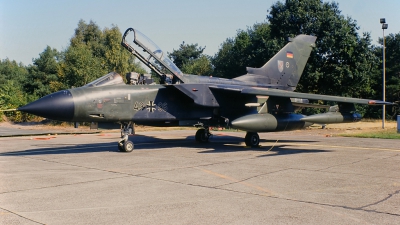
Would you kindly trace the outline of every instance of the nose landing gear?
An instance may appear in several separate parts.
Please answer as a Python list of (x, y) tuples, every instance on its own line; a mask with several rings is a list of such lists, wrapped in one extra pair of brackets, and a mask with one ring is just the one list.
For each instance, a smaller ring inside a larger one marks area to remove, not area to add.
[(118, 143), (118, 147), (119, 151), (124, 152), (129, 152), (133, 151), (134, 147), (134, 146), (133, 142), (128, 140), (128, 137), (129, 135), (134, 133), (134, 128), (132, 122), (128, 122), (130, 123), (122, 123), (121, 126), (121, 138)]

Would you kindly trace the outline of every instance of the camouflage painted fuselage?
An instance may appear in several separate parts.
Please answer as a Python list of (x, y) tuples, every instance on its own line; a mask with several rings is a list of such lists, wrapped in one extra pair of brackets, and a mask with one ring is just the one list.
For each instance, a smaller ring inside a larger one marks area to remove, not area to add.
[[(74, 103), (74, 111), (73, 116), (69, 121), (115, 122), (128, 121), (132, 121), (138, 124), (177, 125), (177, 124), (184, 125), (185, 121), (190, 122), (192, 126), (194, 121), (208, 120), (215, 118), (225, 117), (231, 119), (237, 118), (244, 114), (256, 113), (256, 108), (245, 107), (245, 103), (257, 101), (255, 95), (245, 95), (222, 92), (217, 90), (212, 92), (214, 106), (201, 106), (195, 103), (193, 99), (189, 97), (180, 90), (173, 86), (163, 85), (140, 85), (136, 86), (126, 85), (117, 86), (93, 87), (86, 87), (69, 89)], [(199, 89), (203, 85), (194, 85), (190, 90), (186, 89), (200, 96), (204, 95)], [(210, 95), (208, 92), (206, 98), (210, 100)]]

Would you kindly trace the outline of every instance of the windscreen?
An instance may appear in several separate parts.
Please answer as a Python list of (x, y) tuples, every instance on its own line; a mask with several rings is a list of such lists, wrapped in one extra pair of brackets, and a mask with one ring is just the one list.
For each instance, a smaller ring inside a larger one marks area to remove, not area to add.
[(125, 84), (121, 75), (115, 72), (112, 72), (108, 74), (93, 81), (85, 85), (85, 86), (92, 87), (106, 86), (110, 85), (114, 85)]

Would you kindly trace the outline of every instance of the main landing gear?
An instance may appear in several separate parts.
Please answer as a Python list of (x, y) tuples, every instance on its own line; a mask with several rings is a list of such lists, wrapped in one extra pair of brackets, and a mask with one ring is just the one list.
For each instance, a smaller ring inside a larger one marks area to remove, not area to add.
[[(206, 143), (209, 141), (209, 137), (213, 134), (210, 133), (209, 127), (204, 127), (206, 128), (201, 128), (198, 130), (197, 131), (195, 136), (195, 140), (200, 143)], [(259, 136), (257, 132), (247, 132), (245, 138), (245, 142), (246, 146), (257, 147), (259, 147), (260, 140)]]
[(213, 134), (210, 133), (209, 127), (204, 127), (206, 128), (202, 128), (198, 130), (197, 131), (195, 136), (195, 140), (200, 143), (205, 143), (209, 141), (209, 137)]
[(133, 142), (128, 140), (128, 137), (129, 135), (134, 133), (133, 125), (132, 122), (128, 122), (130, 123), (122, 123), (121, 128), (121, 138), (119, 142), (118, 143), (118, 147), (119, 151), (124, 152), (129, 152), (133, 151), (134, 147), (134, 146)]
[(260, 141), (259, 135), (255, 132), (247, 132), (245, 138), (245, 142), (246, 146), (257, 147), (259, 147), (259, 143)]

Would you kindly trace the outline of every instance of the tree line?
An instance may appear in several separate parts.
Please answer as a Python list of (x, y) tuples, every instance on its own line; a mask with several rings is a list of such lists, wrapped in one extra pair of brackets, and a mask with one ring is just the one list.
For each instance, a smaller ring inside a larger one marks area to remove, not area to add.
[[(302, 92), (375, 99), (382, 99), (382, 47), (383, 39), (379, 39), (380, 45), (373, 45), (369, 33), (358, 34), (359, 27), (353, 18), (343, 16), (337, 3), (318, 0), (287, 0), (283, 2), (277, 2), (272, 5), (266, 18), (266, 22), (255, 24), (244, 30), (238, 30), (236, 36), (227, 38), (213, 57), (203, 53), (205, 48), (196, 44), (183, 43), (167, 55), (184, 73), (231, 78), (246, 74), (246, 67), (261, 67), (287, 43), (288, 37), (293, 37), (299, 34), (309, 34), (317, 36), (316, 47), (312, 52), (296, 90)], [(68, 47), (63, 52), (47, 46), (29, 66), (6, 59), (0, 61), (0, 109), (16, 108), (58, 90), (81, 86), (112, 71), (122, 74), (133, 71), (144, 73), (145, 71), (135, 60), (131, 54), (120, 46), (122, 34), (117, 26), (102, 29), (94, 22), (80, 20)], [(400, 101), (400, 33), (386, 35), (386, 101)], [(357, 106), (357, 110), (367, 118), (381, 118), (381, 107)], [(6, 112), (7, 117), (14, 121), (24, 121), (33, 119), (33, 116), (15, 112)], [(388, 118), (396, 114), (395, 110), (389, 107), (387, 111)], [(308, 109), (310, 114), (314, 109)]]

